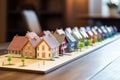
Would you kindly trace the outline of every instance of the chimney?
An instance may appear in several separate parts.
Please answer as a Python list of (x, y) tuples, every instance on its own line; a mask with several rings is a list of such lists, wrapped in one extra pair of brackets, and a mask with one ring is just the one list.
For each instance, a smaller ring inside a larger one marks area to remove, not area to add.
[(37, 39), (36, 35), (33, 39), (36, 41)]

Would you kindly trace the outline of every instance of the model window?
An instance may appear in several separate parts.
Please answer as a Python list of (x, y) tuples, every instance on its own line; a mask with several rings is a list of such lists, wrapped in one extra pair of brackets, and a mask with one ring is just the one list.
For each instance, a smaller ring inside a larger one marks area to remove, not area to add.
[(39, 50), (39, 46), (37, 49)]
[(20, 52), (19, 50), (19, 54), (20, 56)]
[(66, 44), (67, 44), (64, 40), (66, 46)]
[(45, 46), (43, 44), (42, 46), (42, 50), (44, 50)]
[(50, 54), (49, 52), (49, 56), (50, 58)]
[(30, 56), (32, 56), (32, 53), (30, 51)]
[(39, 53), (37, 53), (37, 56), (39, 56)]
[(27, 56), (27, 52), (26, 51), (25, 56)]
[(18, 56), (19, 55), (19, 51), (17, 51)]
[(45, 53), (43, 51), (42, 56), (44, 59), (45, 57)]
[(49, 51), (52, 49), (48, 48), (48, 52)]
[(56, 51), (58, 51), (58, 48), (56, 48)]
[(29, 45), (28, 47), (28, 51), (30, 49)]
[(63, 53), (63, 49), (61, 49), (61, 53)]

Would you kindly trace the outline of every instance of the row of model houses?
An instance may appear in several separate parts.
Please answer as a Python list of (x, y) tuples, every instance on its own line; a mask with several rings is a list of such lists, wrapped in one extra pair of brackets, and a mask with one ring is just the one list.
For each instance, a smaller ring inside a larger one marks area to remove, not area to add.
[(97, 42), (93, 39), (97, 38), (95, 37), (103, 39), (110, 36), (115, 34), (117, 32), (117, 28), (113, 26), (102, 26), (100, 27), (92, 27), (94, 28), (88, 27), (80, 27), (82, 28), (74, 27), (73, 29), (69, 28), (66, 28), (65, 31), (62, 29), (57, 29), (54, 33), (49, 31), (44, 31), (40, 34), (40, 38), (35, 32), (27, 32), (25, 36), (17, 36), (19, 35), (14, 36), (13, 40), (12, 40), (7, 49), (9, 54), (10, 54), (15, 57), (21, 57), (23, 56), (29, 58), (47, 59), (54, 59), (55, 57), (59, 57), (59, 56), (64, 54), (64, 53), (73, 51), (77, 48), (76, 45), (79, 41), (85, 41), (86, 39), (90, 39), (92, 42), (93, 43)]

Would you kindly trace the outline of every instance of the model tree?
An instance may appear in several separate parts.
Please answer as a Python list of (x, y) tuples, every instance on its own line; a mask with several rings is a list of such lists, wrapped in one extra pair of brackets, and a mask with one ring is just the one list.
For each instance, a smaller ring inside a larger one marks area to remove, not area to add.
[(98, 42), (97, 41), (97, 36), (94, 35), (93, 38), (93, 42), (92, 43)]
[(78, 47), (79, 50), (80, 48), (80, 52), (84, 46), (84, 42), (79, 41), (77, 45)]
[(9, 66), (11, 64), (10, 61), (11, 63), (12, 57), (13, 56), (9, 56), (8, 55), (7, 60), (9, 62)]
[(89, 47), (91, 44), (91, 40), (87, 39), (85, 42), (85, 45), (88, 49), (88, 45)]
[(21, 61), (23, 66), (25, 66), (25, 57), (21, 57)]
[(101, 42), (103, 40), (101, 38), (97, 38), (97, 42)]

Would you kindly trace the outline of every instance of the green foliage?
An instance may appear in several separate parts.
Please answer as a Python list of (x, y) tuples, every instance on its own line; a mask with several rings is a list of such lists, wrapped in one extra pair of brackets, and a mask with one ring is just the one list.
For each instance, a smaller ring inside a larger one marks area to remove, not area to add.
[(79, 41), (77, 45), (78, 50), (79, 49), (81, 49), (85, 46), (84, 42)]
[(101, 42), (103, 40), (101, 38), (97, 38), (97, 42)]
[(85, 46), (84, 42), (81, 42), (80, 44), (80, 48), (83, 48)]
[(110, 8), (117, 8), (118, 7), (115, 3), (109, 2), (108, 1), (107, 6)]
[(7, 59), (7, 60), (9, 63), (9, 65), (12, 59), (12, 56), (8, 56)]
[(21, 57), (21, 62), (23, 63), (23, 67), (25, 64), (25, 57)]
[(91, 40), (87, 39), (85, 42), (85, 46), (90, 46), (91, 44)]

